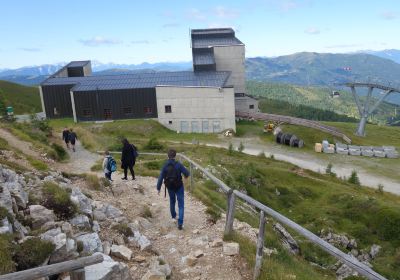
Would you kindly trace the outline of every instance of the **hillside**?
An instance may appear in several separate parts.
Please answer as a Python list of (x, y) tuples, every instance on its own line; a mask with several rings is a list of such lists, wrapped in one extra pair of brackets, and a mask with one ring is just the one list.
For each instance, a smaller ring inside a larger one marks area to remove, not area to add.
[[(248, 80), (252, 80), (268, 82), (275, 82), (300, 85), (319, 85), (332, 87), (336, 87), (341, 84), (350, 81), (366, 81), (369, 79), (374, 82), (379, 83), (396, 85), (400, 84), (400, 64), (393, 62), (393, 61), (368, 54), (345, 54), (313, 53), (303, 52), (290, 55), (273, 58), (264, 58), (260, 57), (254, 58), (248, 58), (246, 61), (246, 72)], [(387, 99), (400, 105), (400, 95), (393, 95)]]
[(39, 91), (37, 87), (25, 86), (5, 81), (0, 80), (0, 99), (4, 100), (5, 106), (13, 106), (15, 114), (28, 114), (38, 112), (42, 111), (41, 110)]
[[(305, 86), (291, 85), (285, 84), (248, 81), (246, 87), (249, 94), (260, 97), (287, 102), (295, 106), (303, 105), (321, 110), (331, 111), (341, 115), (358, 118), (358, 111), (352, 96), (350, 92), (344, 90), (340, 91), (340, 98), (331, 98), (330, 95), (332, 91), (329, 87)], [(399, 112), (400, 106), (385, 102), (380, 105), (371, 119), (372, 122), (386, 123), (388, 118), (394, 115), (395, 107)], [(280, 113), (273, 108), (270, 111), (268, 107), (268, 102), (261, 100), (261, 108), (263, 112)], [(284, 114), (287, 109), (281, 111)]]

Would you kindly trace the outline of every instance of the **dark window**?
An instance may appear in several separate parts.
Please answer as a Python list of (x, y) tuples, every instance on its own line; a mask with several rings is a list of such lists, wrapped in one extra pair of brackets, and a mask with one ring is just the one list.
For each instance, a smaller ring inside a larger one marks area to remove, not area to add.
[(249, 105), (249, 109), (254, 109), (254, 105)]
[(152, 108), (150, 107), (144, 107), (144, 113), (147, 114), (151, 114), (152, 112)]
[(126, 107), (122, 109), (124, 110), (123, 111), (124, 115), (132, 115), (133, 113), (132, 107)]
[(104, 109), (104, 119), (112, 119), (112, 113), (111, 109)]
[(92, 117), (92, 113), (91, 109), (83, 109), (83, 117)]
[(172, 124), (172, 121), (169, 121), (169, 124)]
[(165, 108), (165, 113), (172, 113), (172, 110), (171, 105), (166, 105)]

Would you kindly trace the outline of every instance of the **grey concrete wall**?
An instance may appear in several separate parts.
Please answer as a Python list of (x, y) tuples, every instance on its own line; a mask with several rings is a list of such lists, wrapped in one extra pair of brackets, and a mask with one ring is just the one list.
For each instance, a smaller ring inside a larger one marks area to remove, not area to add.
[(233, 85), (235, 89), (235, 93), (245, 93), (245, 45), (237, 45), (235, 46), (214, 46), (214, 53), (217, 71), (230, 71), (232, 72), (227, 82), (227, 85)]
[(83, 67), (84, 76), (87, 77), (85, 76), (90, 76), (92, 75), (92, 71), (91, 62), (88, 63), (88, 64)]
[(260, 112), (259, 107), (258, 108), (259, 103), (258, 100), (255, 99), (248, 96), (244, 96), (242, 97), (235, 97), (235, 110), (241, 112), (252, 113), (256, 113)]
[[(234, 92), (233, 88), (222, 88), (190, 87), (156, 87), (157, 106), (158, 116), (158, 121), (166, 127), (172, 130), (182, 132), (203, 132), (216, 133), (228, 129), (236, 130), (235, 121), (235, 115)], [(172, 113), (166, 113), (165, 106), (171, 106)]]

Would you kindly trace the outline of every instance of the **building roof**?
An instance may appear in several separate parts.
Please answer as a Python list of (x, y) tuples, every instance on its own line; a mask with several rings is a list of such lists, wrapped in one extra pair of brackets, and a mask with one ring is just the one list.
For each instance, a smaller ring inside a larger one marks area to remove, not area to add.
[(81, 91), (104, 90), (121, 89), (144, 88), (152, 88), (158, 86), (171, 86), (216, 87), (224, 87), (231, 72), (223, 71), (208, 71), (202, 72), (181, 71), (177, 72), (167, 72), (141, 73), (117, 75), (106, 75), (79, 77), (56, 77), (50, 78), (42, 83), (41, 86), (54, 85), (74, 85), (71, 91)]
[(192, 41), (192, 48), (203, 48), (215, 46), (222, 46), (239, 45), (243, 45), (243, 44), (240, 40), (235, 37), (226, 37), (214, 38), (210, 38), (204, 37), (206, 38), (193, 38)]
[(225, 34), (233, 34), (233, 36), (235, 32), (234, 31), (232, 28), (210, 28), (206, 29), (192, 29), (191, 32), (192, 35), (201, 35), (214, 34), (218, 34), (220, 35)]
[(88, 61), (72, 61), (65, 66), (66, 67), (83, 67), (90, 63), (90, 60), (86, 60)]

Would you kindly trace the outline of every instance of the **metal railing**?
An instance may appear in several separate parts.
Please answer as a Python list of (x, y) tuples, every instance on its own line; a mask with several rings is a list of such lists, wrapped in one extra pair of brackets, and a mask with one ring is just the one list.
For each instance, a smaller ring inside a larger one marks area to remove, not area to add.
[(0, 275), (0, 280), (28, 280), (37, 279), (42, 277), (46, 277), (66, 272), (69, 272), (70, 278), (72, 280), (85, 280), (85, 272), (84, 267), (103, 262), (103, 256), (100, 254), (94, 254), (94, 255), (73, 260), (63, 262), (55, 264), (43, 266), (26, 270), (4, 275)]

